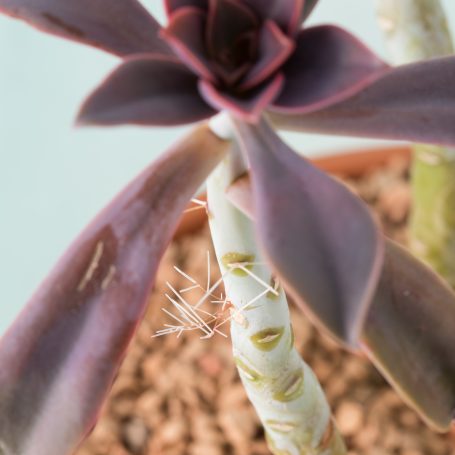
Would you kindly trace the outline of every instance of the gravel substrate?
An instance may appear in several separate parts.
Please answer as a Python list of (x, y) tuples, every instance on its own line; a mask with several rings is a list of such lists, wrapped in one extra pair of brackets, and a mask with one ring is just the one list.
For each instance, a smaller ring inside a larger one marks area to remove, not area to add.
[[(129, 351), (98, 424), (76, 455), (270, 455), (258, 420), (243, 391), (231, 355), (230, 340), (219, 335), (207, 340), (200, 340), (201, 332), (187, 332), (178, 338), (174, 334), (152, 339), (153, 334), (171, 320), (159, 308), (171, 309), (165, 297), (167, 280), (178, 290), (192, 285), (173, 268), (177, 266), (200, 283), (205, 283), (207, 273), (206, 254), (211, 251), (211, 281), (215, 281), (219, 274), (206, 228), (194, 235), (181, 238), (170, 246), (163, 262), (147, 314)], [(455, 434), (439, 435), (428, 429), (414, 412), (407, 407), (370, 364), (367, 360), (345, 352), (313, 328), (302, 313), (292, 307), (296, 344), (306, 361), (313, 367), (327, 394), (340, 430), (346, 439), (351, 455), (455, 455)], [(400, 242), (406, 242), (405, 226), (410, 204), (410, 193), (407, 181), (407, 161), (401, 158), (391, 160), (386, 167), (375, 170), (358, 180), (345, 182), (373, 207), (387, 234)], [(220, 304), (207, 304), (204, 308), (222, 318), (227, 317)], [(185, 298), (194, 303), (200, 295), (196, 290), (185, 294)], [(227, 324), (222, 328), (228, 334)]]

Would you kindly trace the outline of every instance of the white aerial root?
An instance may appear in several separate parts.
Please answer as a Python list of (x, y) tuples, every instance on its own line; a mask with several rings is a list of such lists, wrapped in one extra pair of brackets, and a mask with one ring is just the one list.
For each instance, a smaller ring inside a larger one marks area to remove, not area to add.
[[(227, 335), (219, 330), (220, 327), (233, 320), (238, 319), (241, 314), (269, 292), (277, 296), (279, 295), (276, 285), (271, 286), (247, 268), (254, 265), (263, 265), (256, 262), (238, 262), (230, 264), (226, 273), (212, 285), (210, 280), (211, 272), (210, 252), (207, 250), (207, 272), (206, 287), (203, 286), (195, 279), (175, 265), (174, 270), (192, 284), (177, 291), (170, 282), (165, 283), (173, 295), (165, 294), (166, 299), (177, 309), (178, 316), (165, 308), (160, 309), (180, 324), (164, 324), (165, 328), (157, 331), (153, 337), (175, 334), (180, 337), (183, 332), (198, 330), (204, 332), (200, 339), (208, 339), (217, 334), (227, 338)], [(230, 307), (228, 297), (222, 293), (218, 295), (213, 293), (222, 285), (224, 277), (239, 270), (244, 272), (264, 287), (262, 290), (239, 308), (231, 311), (229, 316), (225, 316), (226, 307)], [(197, 303), (192, 305), (182, 295), (193, 290), (199, 290), (203, 293)], [(221, 304), (221, 313), (212, 313), (201, 308), (203, 303)]]
[(182, 213), (188, 213), (201, 210), (203, 209), (205, 210), (207, 215), (208, 215), (208, 208), (207, 201), (202, 200), (195, 198), (194, 198), (190, 201), (196, 206), (192, 207), (191, 207), (183, 211), (185, 212)]
[(383, 32), (389, 52), (394, 64), (403, 64), (439, 56), (449, 55), (453, 53), (453, 46), (446, 16), (440, 0), (375, 0), (379, 25)]

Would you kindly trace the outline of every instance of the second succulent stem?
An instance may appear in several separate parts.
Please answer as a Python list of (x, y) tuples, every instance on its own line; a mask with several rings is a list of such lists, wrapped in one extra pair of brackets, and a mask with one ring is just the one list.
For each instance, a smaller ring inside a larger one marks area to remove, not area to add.
[[(414, 148), (414, 156), (412, 168), (412, 185), (413, 206), (409, 225), (410, 247), (414, 254), (430, 265), (455, 288), (455, 149), (417, 144)], [(376, 0), (379, 21), (394, 63), (400, 64), (452, 54), (453, 46), (448, 24), (440, 0)]]

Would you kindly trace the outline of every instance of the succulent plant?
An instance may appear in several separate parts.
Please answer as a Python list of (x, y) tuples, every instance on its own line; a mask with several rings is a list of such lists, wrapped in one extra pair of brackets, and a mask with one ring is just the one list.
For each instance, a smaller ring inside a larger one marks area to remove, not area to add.
[[(71, 452), (92, 427), (144, 309), (158, 264), (189, 199), (219, 162), (239, 144), (250, 165), (251, 187), (244, 184), (243, 199), (251, 198), (258, 238), (265, 258), (290, 295), (320, 325), (351, 349), (364, 348), (391, 380), (438, 429), (449, 426), (455, 406), (455, 359), (449, 352), (455, 341), (455, 296), (430, 270), (395, 246), (385, 242), (366, 206), (341, 184), (319, 170), (284, 144), (272, 127), (304, 131), (406, 140), (455, 145), (455, 57), (447, 57), (391, 68), (350, 33), (335, 26), (303, 27), (304, 21), (318, 1), (314, 0), (166, 0), (168, 23), (164, 28), (135, 0), (0, 0), (0, 10), (48, 32), (104, 49), (123, 58), (121, 63), (85, 101), (77, 118), (78, 124), (101, 125), (136, 124), (151, 126), (172, 126), (210, 119), (222, 110), (232, 118), (236, 139), (222, 139), (203, 123), (130, 183), (76, 240), (0, 341), (0, 453), (28, 455), (59, 455)], [(428, 302), (437, 299), (434, 309)]]

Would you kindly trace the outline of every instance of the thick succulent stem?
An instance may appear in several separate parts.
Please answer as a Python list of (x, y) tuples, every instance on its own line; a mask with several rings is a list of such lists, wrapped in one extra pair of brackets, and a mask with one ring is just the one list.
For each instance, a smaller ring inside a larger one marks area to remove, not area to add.
[[(455, 288), (455, 149), (423, 145), (415, 145), (414, 150), (414, 158), (412, 168), (412, 181), (413, 207), (409, 224), (410, 246), (412, 252), (428, 263)], [(379, 21), (395, 64), (400, 64), (449, 54), (453, 53), (453, 45), (444, 11), (439, 0), (376, 0)]]
[(240, 154), (233, 153), (224, 160), (209, 178), (207, 186), (210, 227), (217, 257), (221, 270), (225, 274), (224, 281), (227, 298), (232, 304), (231, 332), (234, 356), (242, 382), (264, 426), (270, 448), (275, 455), (290, 455), (313, 454), (338, 455), (347, 453), (344, 444), (332, 420), (328, 403), (316, 377), (308, 365), (304, 363), (294, 346), (294, 338), (285, 294), (275, 283), (257, 248), (252, 222), (233, 206), (225, 197), (226, 188), (240, 175), (246, 171)]
[(403, 64), (439, 56), (449, 55), (454, 51), (445, 13), (439, 0), (376, 0), (379, 23), (383, 32), (392, 59), (395, 64)]

